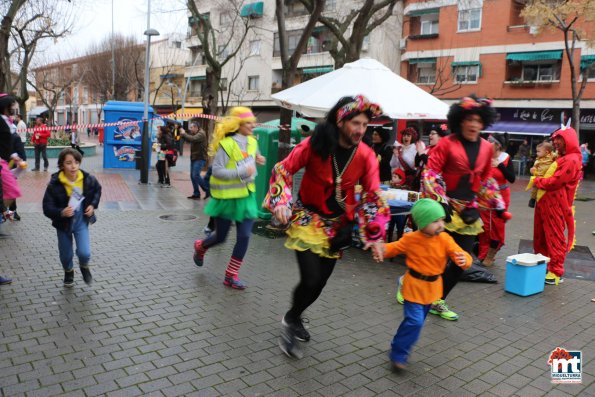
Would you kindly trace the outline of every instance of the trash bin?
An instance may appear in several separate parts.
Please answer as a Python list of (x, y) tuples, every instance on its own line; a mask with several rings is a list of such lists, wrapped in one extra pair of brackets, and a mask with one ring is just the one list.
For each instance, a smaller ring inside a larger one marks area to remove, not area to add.
[(136, 170), (140, 170), (142, 167), (143, 156), (142, 155), (142, 150), (135, 150), (135, 168)]
[[(260, 153), (267, 159), (265, 165), (257, 168), (258, 172), (255, 180), (256, 188), (256, 198), (259, 208), (258, 217), (268, 220), (271, 216), (270, 212), (261, 207), (263, 201), (268, 190), (272, 169), (278, 161), (279, 126), (280, 120), (278, 119), (267, 122), (262, 126), (258, 127), (253, 130), (254, 135), (258, 140)], [(292, 118), (291, 127), (291, 142), (292, 146), (296, 145), (303, 139), (312, 133), (317, 123), (301, 118)], [(294, 185), (299, 185), (301, 178), (294, 178)]]

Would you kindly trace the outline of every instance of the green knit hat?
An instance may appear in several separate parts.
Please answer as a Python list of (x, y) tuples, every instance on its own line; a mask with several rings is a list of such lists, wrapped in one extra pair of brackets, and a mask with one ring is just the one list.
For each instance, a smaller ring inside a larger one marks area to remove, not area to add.
[(445, 212), (442, 206), (438, 202), (428, 198), (424, 198), (419, 200), (413, 205), (411, 213), (414, 221), (419, 229), (423, 229), (424, 228), (431, 223), (441, 218), (445, 218)]

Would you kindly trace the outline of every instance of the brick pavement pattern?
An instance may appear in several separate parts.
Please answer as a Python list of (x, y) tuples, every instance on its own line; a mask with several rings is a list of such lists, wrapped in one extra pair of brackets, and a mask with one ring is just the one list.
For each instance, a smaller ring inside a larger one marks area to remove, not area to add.
[[(203, 201), (185, 200), (184, 191), (136, 185), (137, 172), (113, 172), (125, 181), (136, 202), (127, 209), (119, 202), (111, 208), (99, 207), (97, 223), (91, 227), (92, 260), (95, 283), (87, 287), (76, 269), (74, 289), (63, 289), (55, 230), (35, 206), (23, 213), (23, 220), (10, 226), (11, 237), (0, 240), (0, 272), (12, 275), (15, 283), (0, 287), (0, 396), (262, 396), (595, 396), (595, 302), (595, 282), (567, 279), (559, 288), (547, 286), (544, 293), (525, 298), (505, 293), (501, 284), (460, 283), (449, 296), (449, 304), (462, 316), (458, 322), (449, 322), (430, 315), (405, 374), (391, 373), (387, 357), (390, 341), (402, 317), (402, 308), (394, 299), (396, 278), (406, 270), (400, 260), (375, 265), (367, 253), (351, 248), (341, 260), (320, 299), (306, 312), (312, 337), (301, 361), (284, 357), (277, 345), (281, 317), (289, 305), (290, 293), (299, 276), (294, 254), (283, 247), (283, 239), (267, 239), (254, 234), (241, 274), (249, 287), (243, 292), (222, 286), (224, 270), (234, 241), (233, 229), (228, 243), (208, 251), (203, 269), (192, 263), (192, 244), (208, 220), (202, 214)], [(551, 385), (547, 357), (556, 346), (583, 351), (583, 383), (578, 385)], [(527, 192), (514, 192), (512, 210), (515, 216), (508, 228), (508, 246), (499, 254), (495, 274), (504, 281), (504, 257), (517, 252), (518, 238), (531, 238), (532, 225)], [(578, 202), (577, 243), (593, 247), (593, 202)], [(197, 220), (175, 222), (159, 220), (160, 214), (195, 215)], [(174, 179), (187, 186), (186, 168), (179, 167)], [(582, 192), (595, 197), (593, 183)]]

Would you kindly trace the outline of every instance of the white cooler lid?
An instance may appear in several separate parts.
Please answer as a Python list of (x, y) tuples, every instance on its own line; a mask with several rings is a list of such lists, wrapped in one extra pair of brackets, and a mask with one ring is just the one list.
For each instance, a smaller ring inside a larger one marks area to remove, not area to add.
[(522, 254), (512, 255), (507, 257), (506, 261), (515, 265), (530, 266), (534, 266), (543, 263), (549, 263), (550, 258), (545, 256), (541, 254), (523, 253)]

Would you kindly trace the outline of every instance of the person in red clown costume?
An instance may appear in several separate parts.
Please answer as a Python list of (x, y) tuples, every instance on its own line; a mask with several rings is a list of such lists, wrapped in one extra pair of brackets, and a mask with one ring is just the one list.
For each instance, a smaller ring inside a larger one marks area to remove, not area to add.
[[(497, 216), (504, 216), (505, 204), (499, 192), (497, 182), (490, 176), (493, 154), (493, 147), (488, 141), (480, 137), (481, 131), (493, 122), (495, 114), (489, 99), (476, 97), (471, 95), (452, 105), (447, 116), (449, 128), (452, 134), (440, 140), (429, 157), (427, 166), (422, 173), (421, 193), (425, 197), (432, 198), (443, 205), (446, 213), (445, 228), (459, 246), (471, 255), (477, 235), (483, 231), (479, 208), (494, 209)], [(445, 298), (457, 283), (464, 270), (449, 261), (443, 276), (443, 297), (433, 303), (429, 312), (448, 320), (458, 320), (458, 314), (448, 308)]]
[[(581, 154), (576, 131), (570, 127), (555, 132), (552, 137), (553, 144), (557, 151), (558, 157), (548, 170), (544, 177), (532, 177), (532, 182), (538, 189), (534, 220), (534, 252), (550, 257), (545, 280), (545, 284), (556, 285), (563, 281), (565, 255), (573, 248), (575, 237), (575, 226), (573, 204), (577, 188), (582, 176)], [(567, 229), (567, 237), (564, 233)]]
[[(485, 210), (481, 210), (480, 215), (483, 222), (483, 226), (484, 232), (479, 235), (479, 247), (478, 258), (483, 262), (484, 266), (489, 267), (493, 265), (495, 260), (495, 256), (505, 243), (505, 229), (506, 219), (502, 216), (496, 216), (495, 211)], [(494, 134), (487, 139), (493, 145), (493, 153), (490, 176), (495, 179), (498, 185), (498, 189), (504, 201), (506, 210), (510, 207), (510, 190), (509, 183), (515, 183), (515, 172), (513, 164), (509, 155), (503, 150), (506, 148), (507, 140), (506, 135), (500, 134)]]
[[(351, 245), (356, 215), (359, 226), (360, 239), (369, 247), (383, 244), (385, 226), (390, 214), (386, 202), (381, 198), (378, 161), (373, 150), (365, 144), (361, 144), (367, 125), (371, 119), (382, 115), (379, 105), (369, 102), (362, 94), (354, 97), (342, 97), (328, 113), (324, 122), (317, 125), (312, 136), (299, 143), (284, 160), (276, 164), (272, 172), (269, 191), (264, 201), (264, 205), (282, 225), (288, 223), (286, 247), (295, 250), (300, 272), (300, 280), (293, 293), (292, 306), (282, 319), (282, 330), (279, 346), (286, 355), (300, 359), (303, 354), (298, 341), (309, 341), (310, 335), (303, 325), (301, 317), (303, 312), (317, 300), (327, 282), (343, 249)], [(292, 176), (305, 166), (305, 171), (295, 203), (292, 195)], [(357, 197), (355, 190), (356, 184), (362, 184), (361, 197)]]

